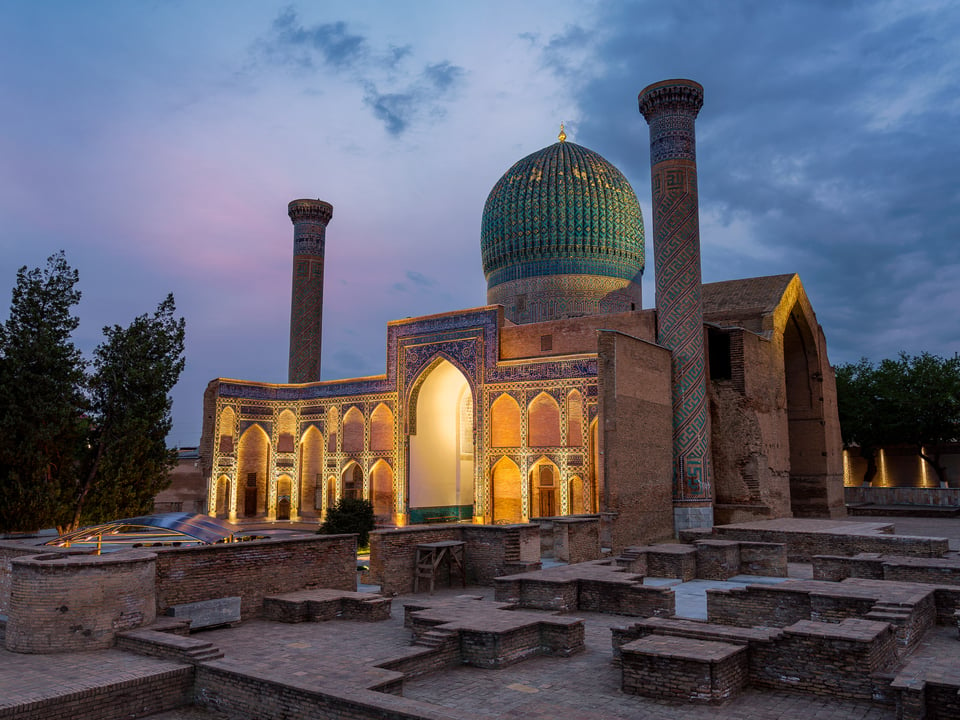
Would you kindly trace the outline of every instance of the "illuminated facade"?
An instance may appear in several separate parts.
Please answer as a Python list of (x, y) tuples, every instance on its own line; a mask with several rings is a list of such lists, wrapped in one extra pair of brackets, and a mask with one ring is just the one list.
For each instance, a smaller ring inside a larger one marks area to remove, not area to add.
[[(644, 270), (644, 231), (638, 201), (623, 174), (594, 152), (564, 140), (528, 156), (507, 171), (488, 196), (480, 232), (488, 306), (388, 323), (384, 375), (319, 383), (316, 375), (294, 375), (294, 357), (318, 346), (304, 331), (292, 332), (296, 321), (320, 314), (305, 295), (322, 298), (322, 288), (299, 289), (295, 249), (290, 385), (217, 379), (208, 384), (200, 456), (208, 486), (208, 513), (230, 519), (315, 520), (343, 496), (370, 498), (380, 522), (402, 525), (435, 521), (524, 522), (533, 517), (601, 513), (613, 548), (672, 536), (677, 529), (717, 521), (842, 514), (842, 461), (832, 371), (826, 358), (826, 344), (799, 279), (794, 274), (710, 284), (699, 284), (699, 240), (680, 249), (696, 254), (696, 283), (690, 283), (681, 251), (678, 268), (659, 262), (658, 310), (641, 310), (641, 278)], [(659, 296), (696, 306), (693, 324), (666, 325)], [(669, 201), (655, 211), (655, 243), (669, 244)], [(696, 216), (695, 160), (684, 165), (695, 187), (681, 197)], [(676, 374), (681, 350), (699, 378)], [(696, 391), (677, 407), (678, 382)], [(691, 396), (702, 406), (688, 420), (684, 412)], [(651, 120), (654, 153), (663, 150)], [(303, 237), (292, 210), (297, 248)], [(321, 201), (294, 201), (330, 211)]]

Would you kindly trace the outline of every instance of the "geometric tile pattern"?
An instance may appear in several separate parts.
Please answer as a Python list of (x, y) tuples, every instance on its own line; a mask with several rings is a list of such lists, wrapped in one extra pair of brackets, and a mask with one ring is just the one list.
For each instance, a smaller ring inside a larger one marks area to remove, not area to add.
[(650, 126), (651, 163), (658, 342), (671, 350), (673, 355), (673, 394), (674, 502), (678, 503), (711, 500), (711, 476), (706, 396), (697, 183), (694, 122), (702, 104), (702, 88), (696, 83), (681, 80), (658, 83), (644, 90), (639, 97), (640, 109)]

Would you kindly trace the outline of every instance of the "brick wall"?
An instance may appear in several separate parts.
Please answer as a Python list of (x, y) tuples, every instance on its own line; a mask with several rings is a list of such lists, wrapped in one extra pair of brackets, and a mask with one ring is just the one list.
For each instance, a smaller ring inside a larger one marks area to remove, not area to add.
[(788, 560), (786, 546), (778, 543), (739, 542), (740, 565), (739, 574), (775, 577), (786, 577), (788, 573)]
[(763, 588), (756, 585), (748, 588), (718, 589), (710, 589), (706, 591), (708, 622), (747, 627), (755, 625), (758, 618), (762, 618), (765, 625), (773, 627), (782, 627), (810, 618), (811, 606), (809, 593), (793, 591), (782, 591), (774, 587)]
[(195, 694), (195, 704), (235, 717), (257, 718), (261, 720), (311, 720), (320, 717), (335, 717), (340, 720), (471, 720), (486, 717), (475, 710), (438, 709), (426, 704), (392, 694), (359, 688), (317, 688), (314, 682), (300, 684), (294, 679), (281, 683), (269, 678), (236, 673), (225, 668), (204, 665), (198, 667)]
[[(558, 560), (572, 564), (598, 559), (601, 555), (600, 542), (600, 517), (587, 517), (565, 518), (553, 518), (552, 524), (553, 532), (552, 555)], [(541, 540), (545, 536), (541, 531)]]
[(598, 385), (601, 425), (598, 435), (601, 468), (599, 481), (600, 507), (616, 515), (610, 539), (612, 552), (617, 553), (625, 547), (672, 538), (674, 533), (672, 485), (673, 446), (672, 441), (673, 411), (672, 407), (671, 354), (666, 348), (612, 331), (598, 331)]
[(788, 557), (791, 562), (810, 562), (815, 555), (854, 555), (862, 553), (880, 553), (918, 557), (941, 557), (949, 550), (947, 538), (926, 537), (884, 534), (863, 534), (832, 532), (806, 532), (798, 530), (782, 530), (744, 527), (740, 526), (716, 526), (713, 531), (720, 539), (732, 539), (758, 542), (781, 543), (786, 545)]
[(241, 617), (245, 619), (260, 615), (264, 596), (316, 587), (356, 591), (356, 535), (306, 535), (287, 539), (265, 540), (184, 548), (158, 549), (156, 562), (157, 610), (162, 613), (168, 606), (217, 598), (241, 596)]
[(894, 632), (886, 623), (863, 620), (849, 619), (840, 624), (833, 624), (802, 621), (785, 628), (783, 636), (776, 644), (752, 646), (750, 660), (750, 679), (754, 684), (781, 689), (791, 689), (868, 701), (872, 701), (877, 681), (870, 675), (892, 668), (897, 660)]
[[(35, 546), (13, 541), (0, 541), (0, 614), (7, 614), (9, 610), (11, 579), (11, 562), (13, 558), (53, 551), (45, 546)], [(85, 554), (85, 550), (70, 550), (57, 548), (55, 552), (66, 554)]]
[(126, 720), (130, 718), (149, 716), (183, 706), (189, 702), (193, 686), (193, 668), (187, 665), (144, 677), (122, 681), (99, 687), (86, 689), (24, 704), (0, 707), (0, 720)]
[(156, 615), (154, 581), (156, 574), (156, 554), (144, 551), (130, 551), (100, 556), (51, 553), (14, 558), (12, 562), (10, 600), (5, 640), (6, 649), (26, 653), (46, 653), (71, 652), (112, 647), (116, 633), (153, 622)]
[[(381, 585), (381, 592), (385, 594), (406, 594), (413, 591), (417, 544), (454, 540), (465, 542), (464, 561), (468, 584), (491, 585), (496, 577), (527, 568), (538, 568), (540, 553), (539, 527), (534, 524), (519, 525), (467, 525), (421, 526), (375, 531), (370, 534), (370, 580)], [(451, 582), (444, 565), (437, 584), (441, 586)]]

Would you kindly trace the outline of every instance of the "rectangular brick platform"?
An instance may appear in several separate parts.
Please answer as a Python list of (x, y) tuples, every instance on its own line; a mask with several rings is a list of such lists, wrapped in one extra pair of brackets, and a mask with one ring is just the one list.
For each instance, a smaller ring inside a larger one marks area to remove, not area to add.
[(374, 622), (390, 618), (391, 604), (390, 599), (375, 594), (326, 589), (313, 589), (265, 597), (263, 601), (263, 615), (265, 619), (289, 623), (325, 621), (339, 618)]
[(700, 640), (682, 637), (650, 635), (628, 643), (622, 647), (622, 688), (624, 692), (652, 697), (697, 702), (716, 703), (737, 695), (744, 685), (747, 675), (747, 649), (743, 646), (724, 642)]

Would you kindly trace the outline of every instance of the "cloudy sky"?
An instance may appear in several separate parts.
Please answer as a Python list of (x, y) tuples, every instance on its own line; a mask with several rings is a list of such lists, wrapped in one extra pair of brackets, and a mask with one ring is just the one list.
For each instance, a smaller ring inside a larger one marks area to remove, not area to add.
[(704, 281), (799, 272), (825, 330), (832, 363), (926, 351), (949, 356), (960, 350), (960, 7), (949, 0), (616, 2), (313, 2), (146, 0), (125, 2), (5, 0), (0, 5), (0, 316), (5, 318), (16, 271), (62, 249), (81, 275), (79, 346), (92, 350), (104, 324), (125, 324), (173, 291), (188, 325), (187, 368), (174, 394), (174, 444), (199, 441), (202, 388), (215, 376), (283, 382), (287, 371), (292, 235), (285, 204), (296, 197), (318, 197), (335, 205), (327, 236), (323, 379), (383, 373), (386, 320), (485, 304), (478, 240), (482, 207), (489, 189), (514, 161), (555, 141), (561, 120), (571, 140), (599, 152), (623, 171), (637, 192), (647, 221), (648, 251), (644, 306), (654, 305), (647, 125), (637, 111), (637, 93), (651, 81), (689, 76), (705, 86), (705, 103), (697, 124)]

